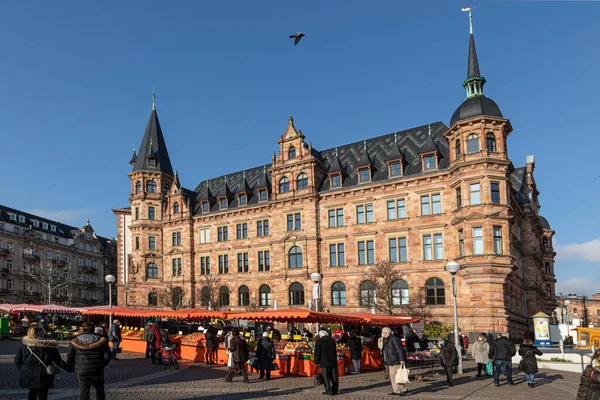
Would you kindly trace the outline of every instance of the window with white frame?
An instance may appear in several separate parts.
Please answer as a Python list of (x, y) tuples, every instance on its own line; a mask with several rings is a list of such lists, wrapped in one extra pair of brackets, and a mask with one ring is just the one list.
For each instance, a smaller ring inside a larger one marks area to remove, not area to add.
[(343, 243), (338, 243), (336, 244), (329, 244), (330, 267), (342, 266), (346, 265), (345, 264), (345, 247)]
[(483, 232), (483, 231), (482, 227), (473, 227), (472, 229), (473, 243), (473, 254), (476, 255), (480, 255), (484, 254)]
[(494, 226), (493, 229), (494, 251), (495, 254), (499, 255), (503, 254), (502, 232), (502, 228), (499, 226)]
[(481, 203), (480, 183), (471, 183), (470, 186), (470, 204), (473, 205), (477, 205)]
[(200, 244), (210, 243), (210, 228), (203, 228), (199, 230), (200, 242)]
[(434, 260), (439, 260), (443, 259), (443, 237), (441, 233), (437, 234), (427, 234), (423, 235), (423, 259), (427, 261)]
[(374, 264), (375, 257), (374, 256), (374, 240), (366, 240), (364, 241), (360, 241), (357, 243), (358, 251), (358, 265), (369, 265)]

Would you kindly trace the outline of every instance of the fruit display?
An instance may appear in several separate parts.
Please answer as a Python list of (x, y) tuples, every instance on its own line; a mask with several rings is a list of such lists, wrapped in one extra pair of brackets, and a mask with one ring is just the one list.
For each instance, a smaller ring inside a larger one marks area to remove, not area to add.
[(169, 335), (169, 339), (171, 343), (181, 343), (183, 338), (183, 335)]
[(337, 345), (336, 343), (336, 348), (337, 352), (347, 351), (349, 350), (348, 346), (344, 344), (338, 343)]
[(141, 339), (143, 335), (143, 332), (141, 331), (129, 330), (123, 330), (121, 334), (122, 337), (127, 337), (131, 339)]
[(283, 351), (286, 346), (288, 343), (288, 341), (286, 340), (278, 340), (280, 341), (275, 341), (275, 350), (278, 351)]
[(308, 343), (304, 342), (288, 342), (285, 346), (283, 350), (283, 352), (294, 353), (301, 353), (310, 352), (312, 351)]
[(197, 344), (203, 343), (205, 339), (205, 335), (202, 333), (197, 332), (186, 335), (184, 335), (181, 342), (185, 342)]

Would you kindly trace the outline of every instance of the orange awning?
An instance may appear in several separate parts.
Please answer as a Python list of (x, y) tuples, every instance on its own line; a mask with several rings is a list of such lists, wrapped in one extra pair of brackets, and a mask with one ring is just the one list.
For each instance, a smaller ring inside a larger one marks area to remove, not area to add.
[(421, 319), (415, 317), (407, 316), (392, 316), (380, 314), (374, 314), (366, 312), (362, 312), (358, 313), (344, 314), (345, 316), (352, 317), (360, 318), (363, 324), (368, 325), (376, 325), (380, 326), (391, 325), (400, 325), (410, 323), (417, 322)]
[(153, 317), (176, 318), (184, 319), (191, 318), (225, 318), (225, 313), (198, 308), (190, 309), (171, 310), (149, 309), (141, 309), (130, 307), (124, 307), (114, 306), (111, 308), (108, 306), (98, 306), (92, 307), (83, 308), (83, 315), (114, 315), (128, 317)]
[(226, 313), (217, 311), (209, 310), (201, 308), (191, 308), (193, 309), (181, 310), (182, 311), (187, 311), (189, 318), (197, 318), (201, 319), (214, 318), (226, 318)]
[(231, 312), (227, 313), (227, 317), (231, 319), (242, 319), (254, 321), (262, 321), (269, 322), (273, 321), (282, 322), (308, 322), (331, 323), (360, 323), (361, 319), (357, 317), (330, 313), (313, 311), (306, 309), (291, 308), (289, 309), (271, 310), (259, 312)]

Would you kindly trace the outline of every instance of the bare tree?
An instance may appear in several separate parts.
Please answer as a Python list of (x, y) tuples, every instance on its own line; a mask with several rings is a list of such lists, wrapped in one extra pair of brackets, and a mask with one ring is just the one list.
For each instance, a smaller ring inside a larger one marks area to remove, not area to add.
[(157, 298), (159, 305), (163, 307), (167, 307), (173, 310), (176, 310), (184, 308), (187, 291), (183, 288), (179, 286), (171, 279), (165, 282), (164, 288), (157, 290)]
[(200, 304), (204, 307), (214, 310), (219, 310), (220, 306), (219, 297), (219, 291), (221, 286), (221, 279), (219, 275), (215, 274), (206, 274), (208, 275), (203, 275), (200, 281), (200, 288), (198, 292), (197, 298), (200, 299)]
[(585, 295), (581, 296), (582, 314), (581, 326), (587, 328), (589, 325), (589, 315), (587, 301), (587, 297), (588, 296)]
[(409, 304), (405, 306), (404, 310), (408, 315), (419, 318), (421, 322), (425, 323), (432, 317), (431, 306), (426, 302), (425, 288), (419, 288), (410, 295), (410, 299)]
[(260, 306), (255, 300), (252, 300), (246, 308), (246, 311), (249, 312), (257, 312), (264, 311), (265, 307)]
[(374, 288), (370, 289), (370, 292), (375, 294), (374, 298), (364, 299), (361, 289), (360, 295), (363, 300), (364, 307), (368, 309), (374, 308), (380, 312), (389, 315), (393, 315), (396, 308), (400, 307), (401, 303), (401, 292), (393, 287), (395, 282), (401, 280), (401, 274), (386, 260), (380, 260), (377, 264), (364, 271), (363, 278), (367, 281), (374, 283)]

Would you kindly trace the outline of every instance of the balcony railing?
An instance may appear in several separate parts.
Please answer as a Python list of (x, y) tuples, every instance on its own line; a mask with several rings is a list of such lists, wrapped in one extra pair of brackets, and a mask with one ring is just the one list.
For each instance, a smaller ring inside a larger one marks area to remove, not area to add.
[(0, 266), (0, 273), (1, 273), (5, 274), (9, 272), (9, 271), (8, 267), (4, 266)]
[(9, 255), (11, 251), (9, 249), (0, 247), (0, 256), (3, 255)]
[(41, 258), (37, 255), (32, 253), (24, 253), (23, 256), (24, 259), (30, 261), (35, 261), (40, 259)]

